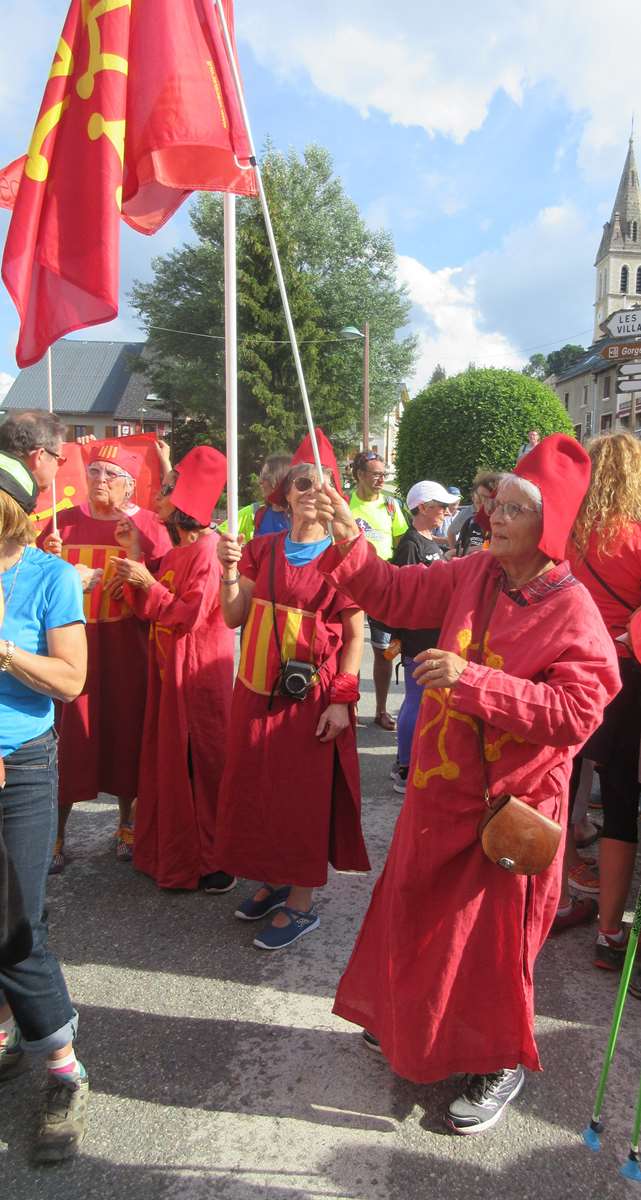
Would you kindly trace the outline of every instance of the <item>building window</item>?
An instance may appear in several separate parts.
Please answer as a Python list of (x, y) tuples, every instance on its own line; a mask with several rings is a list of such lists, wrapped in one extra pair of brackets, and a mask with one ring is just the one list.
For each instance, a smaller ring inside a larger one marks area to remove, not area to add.
[(600, 429), (601, 433), (607, 433), (611, 432), (612, 428), (612, 414), (602, 414), (600, 424)]
[(621, 428), (625, 430), (629, 430), (630, 421), (630, 417), (628, 413), (627, 415), (623, 415), (618, 418), (618, 423)]
[(641, 267), (638, 267), (636, 274), (636, 294), (641, 296)]
[(588, 386), (587, 384), (583, 386), (582, 401), (582, 405), (583, 407), (587, 406), (588, 400)]
[(637, 222), (633, 220), (632, 225), (632, 239), (635, 243), (637, 240)]
[(574, 426), (574, 431), (579, 443), (582, 439), (582, 424), (578, 424)]
[(585, 418), (585, 436), (587, 437), (591, 436), (592, 432), (592, 411), (587, 411)]
[(89, 436), (94, 434), (94, 426), (88, 425), (74, 425), (74, 441), (81, 437)]
[(603, 388), (602, 395), (604, 399), (610, 397), (611, 379), (610, 374), (606, 374), (603, 379)]
[(628, 290), (629, 272), (628, 266), (623, 266), (621, 270), (620, 281), (620, 291), (622, 294), (626, 294)]
[(569, 404), (570, 394), (571, 393), (567, 392), (564, 395), (564, 401), (565, 409), (568, 410), (569, 408)]

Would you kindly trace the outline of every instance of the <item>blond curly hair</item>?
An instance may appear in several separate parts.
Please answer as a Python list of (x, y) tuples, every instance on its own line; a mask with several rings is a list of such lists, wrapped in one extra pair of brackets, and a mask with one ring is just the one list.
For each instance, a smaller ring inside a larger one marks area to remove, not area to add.
[(577, 517), (573, 533), (573, 540), (580, 556), (585, 556), (592, 532), (596, 533), (597, 551), (600, 556), (608, 553), (624, 529), (632, 523), (641, 521), (641, 443), (628, 432), (600, 435), (589, 442), (587, 448), (592, 464), (591, 482)]

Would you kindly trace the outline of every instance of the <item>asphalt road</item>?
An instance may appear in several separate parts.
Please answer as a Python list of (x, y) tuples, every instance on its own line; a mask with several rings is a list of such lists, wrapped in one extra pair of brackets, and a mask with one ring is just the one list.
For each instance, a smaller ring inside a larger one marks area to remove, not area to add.
[[(626, 1157), (641, 1066), (639, 1028), (641, 1005), (630, 997), (605, 1107), (606, 1130), (600, 1155), (585, 1149), (578, 1134), (589, 1119), (617, 983), (591, 966), (592, 929), (577, 930), (547, 944), (538, 965), (538, 1036), (546, 1072), (527, 1078), (527, 1086), (502, 1123), (481, 1138), (462, 1139), (447, 1134), (441, 1114), (458, 1090), (456, 1079), (422, 1088), (395, 1077), (381, 1058), (366, 1049), (354, 1028), (331, 1014), (332, 997), (385, 855), (400, 802), (389, 782), (395, 739), (370, 724), (373, 709), (368, 648), (359, 734), (367, 843), (375, 868), (371, 877), (333, 874), (320, 898), (321, 929), (285, 952), (269, 955), (251, 947), (254, 928), (234, 920), (233, 911), (247, 884), (225, 896), (164, 893), (113, 856), (116, 809), (109, 799), (76, 807), (67, 835), (73, 861), (50, 886), (51, 934), (81, 1016), (78, 1052), (88, 1068), (92, 1090), (91, 1129), (74, 1164), (34, 1170), (28, 1164), (28, 1147), (42, 1075), (41, 1068), (3, 1087), (0, 1111), (0, 1197), (10, 1200), (123, 1200), (295, 1200), (320, 1197), (336, 1200), (458, 1200), (511, 1200), (515, 1198), (604, 1200), (634, 1195), (636, 1185), (620, 1178), (617, 1170)], [(400, 704), (400, 687), (391, 706)]]

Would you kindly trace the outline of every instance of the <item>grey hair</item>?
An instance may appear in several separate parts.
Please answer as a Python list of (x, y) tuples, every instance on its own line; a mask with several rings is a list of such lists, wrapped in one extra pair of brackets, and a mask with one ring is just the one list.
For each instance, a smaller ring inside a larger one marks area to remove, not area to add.
[(64, 439), (66, 428), (60, 417), (47, 411), (33, 410), (24, 410), (8, 415), (0, 427), (0, 449), (12, 454), (19, 458), (23, 458), (33, 451), (42, 447), (53, 452), (60, 441)]
[(542, 495), (537, 485), (522, 477), (511, 473), (507, 473), (502, 476), (498, 485), (497, 494), (501, 491), (506, 484), (512, 484), (518, 487), (535, 506), (540, 512), (543, 507)]

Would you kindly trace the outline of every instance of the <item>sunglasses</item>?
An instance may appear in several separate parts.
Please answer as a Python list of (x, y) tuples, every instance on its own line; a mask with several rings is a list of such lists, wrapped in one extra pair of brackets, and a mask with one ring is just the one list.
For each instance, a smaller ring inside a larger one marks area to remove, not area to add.
[(305, 493), (317, 485), (312, 478), (305, 476), (298, 476), (293, 481), (294, 488), (301, 493)]
[(67, 458), (59, 453), (55, 452), (48, 448), (43, 446), (42, 448), (47, 454), (56, 459), (59, 466), (63, 466), (67, 462)]

